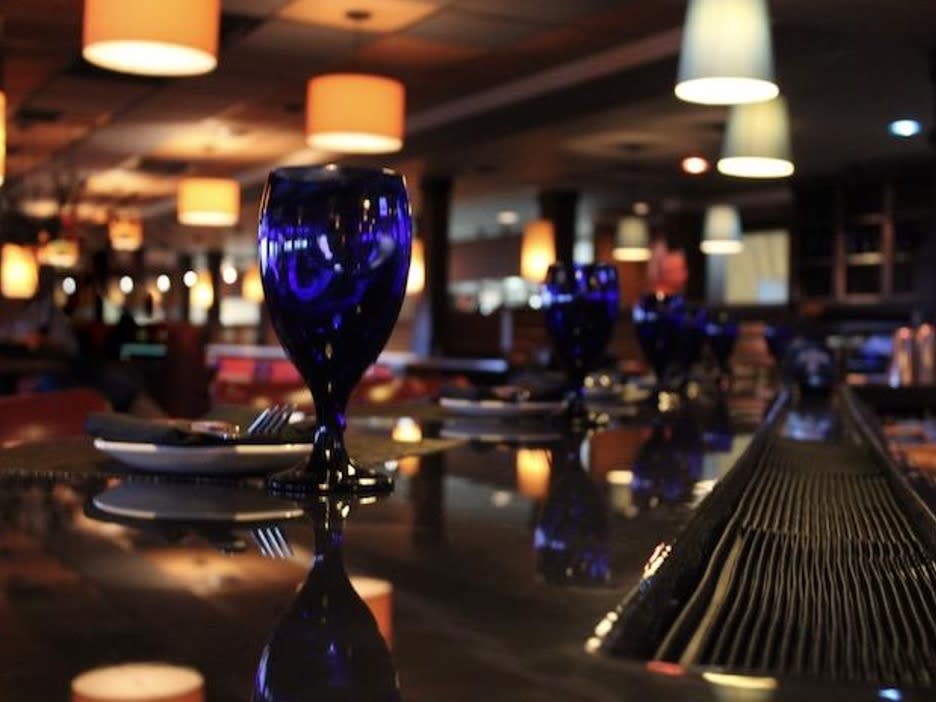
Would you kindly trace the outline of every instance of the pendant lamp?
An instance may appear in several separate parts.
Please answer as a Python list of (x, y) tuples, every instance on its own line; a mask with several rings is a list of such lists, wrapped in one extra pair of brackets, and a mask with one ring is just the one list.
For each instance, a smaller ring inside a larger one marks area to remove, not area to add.
[(0, 247), (0, 292), (4, 297), (12, 299), (28, 299), (34, 297), (38, 289), (38, 263), (32, 251), (29, 247), (6, 243)]
[(765, 102), (736, 106), (731, 109), (722, 149), (722, 154), (717, 164), (718, 171), (726, 175), (750, 178), (772, 178), (787, 177), (793, 174), (794, 166), (791, 153), (789, 120), (787, 106), (784, 98), (780, 96)]
[(780, 93), (774, 75), (769, 17), (766, 0), (690, 0), (685, 21), (675, 95), (686, 102), (714, 105), (744, 104), (772, 99)]
[(84, 19), (83, 55), (86, 60), (100, 67), (118, 72), (154, 76), (190, 76), (210, 72), (216, 67), (220, 21), (220, 0), (84, 0)]
[(178, 190), (177, 207), (178, 222), (194, 226), (232, 226), (238, 222), (240, 211), (240, 183), (235, 179), (217, 178), (190, 177), (181, 179)]
[(143, 225), (141, 219), (134, 217), (115, 217), (108, 223), (108, 236), (112, 250), (117, 251), (130, 252), (138, 250), (143, 244)]
[(549, 267), (556, 260), (555, 236), (553, 224), (549, 219), (537, 219), (527, 223), (524, 227), (521, 249), (521, 277), (538, 284), (543, 282)]
[(422, 240), (414, 237), (412, 241), (412, 250), (406, 290), (406, 295), (416, 295), (423, 291), (425, 285), (426, 273), (425, 257), (424, 246)]
[(649, 230), (646, 220), (640, 217), (629, 216), (621, 219), (618, 223), (614, 249), (612, 253), (614, 259), (621, 261), (645, 261), (649, 259), (651, 254), (649, 246)]
[(705, 213), (703, 239), (699, 247), (707, 255), (727, 255), (740, 253), (743, 249), (742, 230), (740, 216), (737, 208), (730, 205), (715, 205), (708, 208)]
[(259, 266), (255, 263), (244, 272), (242, 279), (242, 297), (247, 300), (258, 303), (264, 302), (264, 294)]

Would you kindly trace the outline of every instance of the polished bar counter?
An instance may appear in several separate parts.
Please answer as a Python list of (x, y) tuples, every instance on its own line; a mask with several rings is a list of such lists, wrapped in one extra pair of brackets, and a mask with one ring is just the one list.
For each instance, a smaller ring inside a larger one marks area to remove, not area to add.
[[(397, 482), (393, 495), (373, 503), (339, 500), (292, 504), (267, 498), (255, 481), (193, 484), (112, 473), (104, 465), (68, 474), (19, 465), (15, 448), (3, 456), (2, 557), (2, 697), (7, 700), (66, 699), (71, 679), (84, 670), (126, 661), (151, 660), (189, 666), (203, 673), (208, 700), (292, 699), (346, 699), (465, 700), (822, 699), (845, 692), (859, 699), (927, 699), (930, 665), (929, 593), (922, 572), (886, 576), (899, 587), (917, 587), (905, 606), (883, 596), (862, 609), (815, 580), (821, 601), (783, 580), (808, 571), (796, 554), (777, 551), (767, 527), (751, 553), (729, 539), (730, 534), (755, 531), (781, 502), (752, 503), (770, 479), (769, 454), (803, 474), (812, 466), (833, 476), (835, 460), (856, 470), (861, 516), (871, 536), (844, 534), (845, 551), (803, 548), (802, 557), (841, 559), (860, 581), (900, 559), (899, 548), (916, 549), (919, 569), (932, 568), (920, 526), (930, 517), (909, 490), (881, 517), (875, 500), (902, 485), (899, 474), (883, 478), (868, 412), (841, 395), (832, 410), (757, 405), (693, 404), (675, 412), (617, 419), (595, 432), (513, 444), (479, 441), (450, 444), (441, 452), (388, 461)], [(348, 592), (344, 567), (350, 573), (392, 585), (393, 621), (378, 615), (381, 633)], [(771, 618), (789, 629), (790, 646), (774, 656), (754, 631), (755, 619)], [(802, 486), (792, 486), (793, 504), (833, 521), (836, 507)], [(776, 607), (761, 583), (797, 590), (801, 604)], [(906, 529), (901, 538), (885, 538), (888, 516)], [(735, 578), (756, 555), (752, 583)], [(846, 660), (857, 666), (851, 674), (839, 673)], [(873, 648), (894, 641), (891, 652)]]

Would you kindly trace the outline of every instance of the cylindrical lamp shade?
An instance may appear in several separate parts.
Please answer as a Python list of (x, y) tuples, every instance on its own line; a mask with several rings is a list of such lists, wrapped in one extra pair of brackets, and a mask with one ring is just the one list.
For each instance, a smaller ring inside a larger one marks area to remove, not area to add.
[(221, 178), (185, 178), (179, 183), (177, 207), (178, 222), (194, 226), (232, 226), (238, 222), (240, 211), (240, 184), (237, 180)]
[(334, 153), (362, 153), (367, 154), (398, 152), (403, 146), (405, 103), (405, 90), (402, 83), (390, 78), (367, 74), (341, 73), (318, 76), (309, 80), (307, 88), (306, 123), (307, 142), (311, 147)]
[(408, 276), (406, 291), (406, 295), (413, 295), (421, 293), (425, 286), (425, 281), (426, 275), (424, 245), (421, 239), (413, 238), (410, 266)]
[(718, 171), (726, 175), (751, 178), (768, 178), (789, 177), (794, 171), (791, 152), (789, 116), (784, 97), (778, 97), (765, 102), (736, 106), (731, 109), (722, 149), (722, 155), (717, 164)]
[(208, 271), (203, 271), (198, 274), (197, 281), (191, 289), (191, 304), (196, 307), (205, 310), (209, 309), (212, 305), (214, 301), (214, 291), (212, 277)]
[(363, 600), (374, 617), (379, 631), (388, 646), (392, 646), (393, 640), (393, 587), (390, 581), (362, 576), (351, 576), (350, 580), (353, 588), (358, 595)]
[(542, 449), (518, 448), (516, 452), (516, 472), (518, 492), (528, 498), (539, 501), (545, 499), (548, 491), (551, 468), (549, 455), (547, 451)]
[(213, 70), (217, 64), (218, 37), (220, 22), (220, 0), (85, 0), (84, 23), (83, 56), (92, 64), (115, 71), (134, 74), (160, 76), (184, 76), (202, 74)]
[(556, 254), (554, 226), (550, 220), (538, 219), (529, 222), (524, 226), (521, 250), (521, 276), (526, 279), (538, 283), (542, 283), (546, 276), (549, 266), (555, 262)]
[(645, 219), (638, 217), (624, 217), (618, 223), (615, 244), (612, 254), (615, 259), (621, 261), (645, 261), (649, 259), (651, 254), (649, 246), (649, 229)]
[(58, 238), (52, 240), (41, 246), (37, 252), (37, 259), (40, 264), (47, 265), (57, 268), (72, 268), (76, 266), (79, 260), (80, 254), (79, 244), (75, 239), (69, 239)]
[(774, 98), (780, 93), (774, 77), (770, 27), (766, 0), (690, 0), (685, 21), (675, 95), (681, 99), (693, 103), (726, 105), (758, 102)]
[(108, 233), (111, 249), (115, 251), (123, 251), (130, 252), (138, 250), (142, 246), (143, 240), (143, 225), (142, 220), (135, 218), (129, 218), (124, 217), (111, 220), (108, 226)]
[(158, 663), (127, 663), (118, 665), (94, 669), (81, 674), (71, 681), (72, 702), (204, 702), (204, 683), (202, 675), (193, 669)]
[(35, 255), (30, 248), (13, 244), (3, 244), (0, 250), (0, 291), (5, 298), (14, 299), (28, 299), (34, 297), (38, 289), (38, 265)]
[(737, 208), (729, 205), (716, 205), (708, 208), (705, 215), (703, 240), (699, 246), (704, 253), (711, 255), (726, 255), (739, 253), (743, 250), (741, 220)]
[(247, 300), (258, 303), (264, 302), (264, 294), (260, 272), (258, 264), (254, 264), (243, 273), (242, 280), (242, 297)]

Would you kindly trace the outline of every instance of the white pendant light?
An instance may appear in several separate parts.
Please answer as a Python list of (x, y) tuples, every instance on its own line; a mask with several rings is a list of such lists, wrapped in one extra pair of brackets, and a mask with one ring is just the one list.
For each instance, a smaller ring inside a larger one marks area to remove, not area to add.
[(177, 197), (177, 214), (179, 223), (195, 226), (232, 226), (238, 222), (240, 211), (240, 185), (237, 179), (190, 177), (182, 179), (179, 185)]
[(713, 205), (708, 208), (705, 215), (703, 239), (700, 245), (701, 250), (707, 255), (727, 255), (740, 253), (743, 249), (742, 230), (740, 216), (737, 208), (730, 205)]
[(85, 0), (84, 19), (83, 57), (89, 62), (103, 68), (125, 73), (158, 76), (188, 76), (206, 73), (216, 68), (221, 0)]
[(556, 254), (554, 226), (550, 220), (543, 219), (529, 221), (524, 227), (521, 248), (521, 277), (536, 283), (542, 283), (551, 264), (555, 262)]
[(726, 175), (751, 178), (771, 178), (788, 177), (794, 173), (790, 141), (790, 128), (787, 106), (784, 98), (780, 96), (765, 102), (734, 106), (731, 110), (722, 149), (722, 155), (717, 164), (718, 171)]
[(38, 266), (34, 253), (29, 247), (12, 244), (3, 244), (0, 248), (0, 292), (5, 298), (14, 299), (28, 299), (34, 297), (38, 289)]
[(623, 218), (618, 222), (614, 248), (612, 254), (614, 259), (621, 261), (645, 261), (649, 259), (651, 254), (649, 246), (649, 230), (646, 220), (640, 217), (629, 216)]
[(726, 105), (758, 102), (774, 98), (780, 93), (774, 77), (770, 26), (766, 0), (690, 0), (686, 14), (675, 95), (684, 101), (713, 105)]

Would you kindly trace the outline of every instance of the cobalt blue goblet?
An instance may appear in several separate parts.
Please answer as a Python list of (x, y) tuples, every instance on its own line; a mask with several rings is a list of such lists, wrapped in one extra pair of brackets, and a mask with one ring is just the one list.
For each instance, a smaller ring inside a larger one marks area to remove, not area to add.
[(269, 487), (276, 492), (302, 494), (387, 491), (393, 487), (389, 477), (357, 466), (349, 457), (343, 442), (346, 406), (351, 392), (368, 366), (376, 360), (396, 322), (404, 296), (410, 259), (412, 230), (409, 202), (403, 178), (391, 171), (329, 166), (280, 168), (270, 172), (261, 201), (258, 238), (261, 277), (271, 322), (283, 347), (311, 390), (317, 414), (309, 460), (269, 479)]
[(574, 413), (583, 407), (583, 388), (585, 377), (601, 359), (610, 339), (619, 310), (619, 287), (616, 267), (609, 264), (571, 264), (555, 263), (548, 269), (542, 295), (547, 329), (557, 356), (567, 369), (572, 393), (570, 410)]
[(641, 348), (647, 360), (653, 368), (656, 378), (657, 393), (664, 390), (673, 365), (677, 362), (682, 352), (692, 345), (692, 341), (686, 339), (687, 313), (684, 299), (678, 295), (669, 295), (661, 292), (644, 295), (633, 308), (632, 317)]

